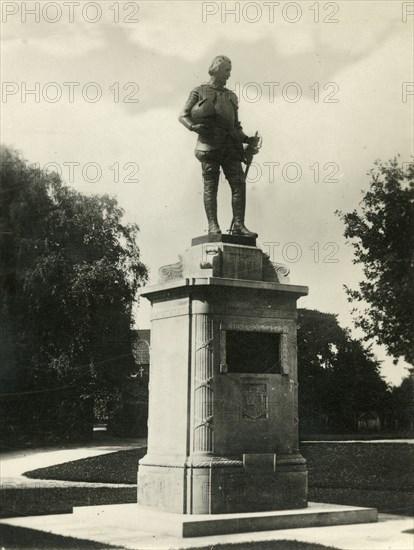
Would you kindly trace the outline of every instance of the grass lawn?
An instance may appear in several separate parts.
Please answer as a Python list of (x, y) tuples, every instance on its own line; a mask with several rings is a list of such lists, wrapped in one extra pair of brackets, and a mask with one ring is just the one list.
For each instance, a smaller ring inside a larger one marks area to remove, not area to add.
[[(108, 545), (91, 541), (65, 537), (31, 529), (12, 526), (1, 524), (0, 544), (4, 549), (33, 550), (56, 550), (60, 549), (73, 550), (106, 550), (117, 549), (119, 550), (124, 547)], [(278, 540), (274, 541), (255, 542), (254, 546), (255, 550), (336, 550), (335, 548), (317, 544), (295, 541)], [(251, 542), (239, 545), (222, 543), (213, 546), (207, 543), (203, 550), (233, 550), (237, 549), (248, 550), (252, 547)]]
[(300, 434), (300, 439), (302, 442), (313, 441), (334, 441), (338, 442), (345, 441), (371, 441), (375, 440), (414, 439), (414, 431), (407, 431), (405, 432), (394, 432), (390, 433), (386, 432), (364, 433), (364, 432), (348, 434), (349, 433), (341, 434)]
[(209, 544), (202, 548), (196, 550), (240, 550), (250, 550), (254, 547), (254, 550), (337, 550), (336, 548), (318, 544), (298, 541), (280, 540), (273, 540), (271, 541), (255, 541), (253, 547), (251, 542), (241, 543), (221, 543), (213, 545)]
[(54, 480), (77, 481), (96, 483), (133, 484), (137, 484), (137, 470), (138, 460), (142, 458), (146, 453), (146, 448), (140, 448), (116, 452), (73, 461), (25, 472), (24, 475), (30, 478)]
[(57, 549), (76, 550), (102, 550), (119, 549), (120, 547), (113, 546), (91, 541), (61, 536), (37, 530), (12, 526), (4, 524), (0, 524), (0, 546), (6, 550), (12, 549), (21, 550), (53, 550)]
[[(320, 486), (380, 489), (414, 489), (414, 445), (386, 443), (382, 444), (352, 443), (318, 443), (301, 444), (301, 451), (307, 460), (311, 484)], [(146, 454), (146, 447), (115, 452), (25, 472), (25, 476), (36, 479), (41, 479), (128, 484), (136, 484), (137, 466), (138, 460)]]
[(414, 515), (414, 445), (406, 443), (332, 442), (301, 443), (301, 452), (308, 462), (309, 480), (309, 499), (314, 501), (362, 506), (375, 507), (381, 512), (406, 515)]
[(414, 489), (414, 445), (406, 443), (362, 443), (319, 442), (315, 443), (302, 443), (300, 447), (302, 453), (308, 462), (309, 477), (313, 485), (335, 487), (347, 487), (373, 489)]
[[(309, 500), (319, 502), (375, 507), (383, 512), (408, 515), (414, 515), (414, 445), (403, 443), (364, 443), (317, 442), (313, 443), (302, 443), (301, 450), (308, 463), (309, 475)], [(24, 473), (27, 477), (36, 479), (59, 480), (136, 485), (137, 467), (138, 460), (146, 454), (146, 448), (140, 448), (116, 452), (39, 469)]]

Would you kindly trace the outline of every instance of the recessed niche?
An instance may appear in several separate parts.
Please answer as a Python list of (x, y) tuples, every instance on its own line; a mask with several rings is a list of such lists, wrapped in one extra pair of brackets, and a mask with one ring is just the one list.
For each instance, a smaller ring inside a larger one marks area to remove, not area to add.
[(228, 330), (226, 333), (226, 361), (228, 373), (277, 374), (281, 372), (280, 334), (271, 332), (253, 332)]

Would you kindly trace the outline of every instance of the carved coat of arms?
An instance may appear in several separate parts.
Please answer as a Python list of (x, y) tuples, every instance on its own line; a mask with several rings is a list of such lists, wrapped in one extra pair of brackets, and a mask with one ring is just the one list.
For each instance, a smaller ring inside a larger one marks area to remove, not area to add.
[(254, 383), (242, 383), (242, 418), (251, 420), (266, 419), (267, 417), (267, 391), (266, 384)]

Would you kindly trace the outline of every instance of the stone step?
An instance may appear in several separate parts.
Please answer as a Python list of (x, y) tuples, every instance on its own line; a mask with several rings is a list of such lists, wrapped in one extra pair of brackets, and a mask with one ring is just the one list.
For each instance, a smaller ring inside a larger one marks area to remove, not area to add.
[(179, 537), (193, 537), (248, 532), (342, 525), (378, 522), (377, 509), (319, 503), (309, 503), (308, 507), (303, 509), (270, 511), (265, 512), (206, 515), (189, 515), (166, 512), (136, 504), (111, 505), (107, 506), (95, 506), (84, 508), (74, 508), (73, 514), (84, 522), (88, 518), (95, 521), (98, 519), (106, 525), (135, 529), (158, 535), (167, 535)]

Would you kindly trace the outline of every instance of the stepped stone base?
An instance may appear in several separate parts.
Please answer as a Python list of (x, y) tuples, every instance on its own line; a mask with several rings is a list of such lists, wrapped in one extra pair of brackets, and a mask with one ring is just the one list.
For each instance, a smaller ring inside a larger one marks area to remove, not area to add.
[(307, 509), (249, 513), (189, 515), (163, 512), (137, 504), (98, 506), (74, 509), (74, 514), (83, 519), (92, 518), (99, 516), (105, 518), (105, 522), (108, 526), (112, 524), (118, 528), (127, 527), (136, 531), (140, 530), (158, 535), (169, 535), (179, 537), (197, 537), (236, 533), (301, 528), (330, 526), (377, 522), (377, 509), (317, 503), (310, 503)]

